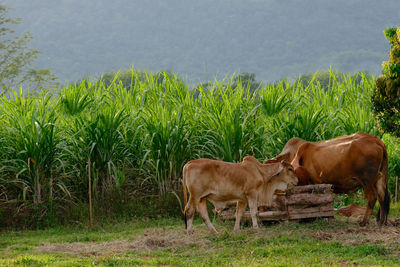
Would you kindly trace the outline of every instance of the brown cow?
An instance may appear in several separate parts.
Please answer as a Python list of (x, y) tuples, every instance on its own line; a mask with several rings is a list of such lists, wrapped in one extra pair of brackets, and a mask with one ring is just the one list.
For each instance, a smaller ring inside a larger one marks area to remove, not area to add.
[(314, 143), (297, 138), (290, 139), (283, 149), (282, 153), (275, 158), (265, 162), (275, 162), (284, 159), (291, 161), (299, 180), (299, 184), (304, 184), (308, 182), (316, 184), (323, 183), (333, 184), (335, 193), (351, 193), (363, 188), (367, 201), (367, 208), (363, 219), (359, 224), (364, 227), (368, 222), (377, 198), (380, 206), (377, 216), (377, 221), (379, 225), (386, 224), (390, 205), (390, 197), (387, 189), (388, 177), (388, 158), (386, 148), (383, 142), (375, 136), (362, 132), (358, 132), (351, 135)]
[[(218, 233), (210, 221), (206, 206), (206, 200), (211, 201), (217, 210), (223, 208), (233, 201), (237, 201), (236, 218), (234, 229), (235, 231), (240, 229), (240, 220), (248, 203), (254, 228), (258, 228), (257, 219), (257, 209), (259, 204), (264, 205), (271, 205), (273, 194), (277, 189), (282, 190), (286, 190), (289, 185), (295, 185), (298, 181), (290, 164), (284, 161), (277, 163), (263, 164), (253, 157), (247, 156), (239, 163), (232, 163), (207, 159), (199, 159), (188, 162), (183, 169), (183, 186), (185, 205), (185, 219), (188, 234), (191, 234), (193, 230), (193, 218), (196, 209), (207, 226), (212, 233)], [(188, 203), (187, 197), (186, 186), (190, 195)]]

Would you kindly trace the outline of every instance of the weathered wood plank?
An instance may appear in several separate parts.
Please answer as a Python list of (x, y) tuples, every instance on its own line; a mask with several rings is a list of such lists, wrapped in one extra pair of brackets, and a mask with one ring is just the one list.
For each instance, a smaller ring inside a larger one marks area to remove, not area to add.
[(294, 206), (288, 206), (288, 211), (290, 215), (293, 214), (300, 214), (315, 213), (329, 211), (334, 211), (334, 208), (332, 203), (328, 203), (320, 206), (307, 208), (298, 208)]
[(332, 185), (330, 184), (315, 184), (317, 185), (313, 185), (297, 186), (287, 190), (287, 196), (301, 193), (315, 193), (313, 194), (320, 193), (330, 193), (334, 190), (332, 190)]
[(334, 211), (322, 211), (320, 212), (311, 213), (305, 214), (290, 214), (289, 216), (289, 220), (293, 220), (309, 218), (329, 217), (334, 217)]
[(219, 217), (223, 220), (234, 220), (235, 218), (235, 209), (226, 209), (219, 213), (218, 217)]
[(274, 195), (279, 196), (286, 196), (286, 191), (279, 190), (275, 190)]
[(263, 221), (282, 221), (280, 220), (284, 221), (288, 220), (288, 216), (287, 214), (283, 214), (283, 215), (272, 217), (258, 217), (258, 220)]
[(308, 205), (318, 205), (333, 202), (333, 196), (330, 194), (310, 194), (300, 193), (302, 194), (298, 194), (292, 195), (287, 197), (286, 204), (289, 205), (297, 204)]
[(277, 216), (285, 215), (288, 213), (285, 211), (267, 211), (263, 212), (259, 212), (257, 216), (261, 218), (264, 217), (264, 218), (268, 217), (272, 217)]
[[(267, 211), (265, 212), (260, 212), (257, 214), (257, 218), (262, 221), (269, 221), (280, 220), (284, 220), (288, 219), (288, 216), (286, 211)], [(251, 216), (249, 211), (246, 211), (243, 216), (243, 219), (246, 220), (251, 220)]]
[[(257, 215), (258, 219), (263, 221), (268, 220), (283, 220), (288, 218), (287, 213), (286, 211), (268, 211), (264, 212), (259, 212)], [(230, 213), (223, 211), (220, 215), (221, 219), (226, 220), (233, 220), (235, 219), (235, 215), (234, 213)], [(242, 217), (242, 221), (251, 220), (251, 216), (249, 211), (245, 211)]]

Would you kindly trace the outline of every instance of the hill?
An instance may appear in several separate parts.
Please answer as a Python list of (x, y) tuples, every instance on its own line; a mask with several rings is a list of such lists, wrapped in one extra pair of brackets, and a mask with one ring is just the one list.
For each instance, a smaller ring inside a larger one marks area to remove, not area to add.
[(397, 0), (388, 0), (383, 3), (370, 0), (305, 1), (251, 0), (204, 0), (200, 1), (186, 0), (151, 1), (135, 0), (97, 1), (63, 0), (58, 1), (48, 0), (33, 1), (17, 0), (4, 0), (4, 4), (12, 8), (10, 16), (23, 18), (17, 31), (30, 31), (34, 37), (32, 46), (43, 52), (37, 63), (40, 67), (49, 67), (63, 81), (79, 79), (87, 75), (98, 75), (107, 71), (132, 67), (157, 71), (165, 69), (176, 72), (189, 81), (209, 80), (216, 76), (220, 78), (233, 72), (246, 72), (255, 73), (258, 79), (266, 81), (276, 80), (286, 76), (294, 77), (302, 73), (331, 68), (346, 72), (353, 72), (363, 70), (376, 74), (380, 72), (380, 64), (387, 56), (389, 48), (382, 33), (386, 27), (398, 24), (400, 4)]

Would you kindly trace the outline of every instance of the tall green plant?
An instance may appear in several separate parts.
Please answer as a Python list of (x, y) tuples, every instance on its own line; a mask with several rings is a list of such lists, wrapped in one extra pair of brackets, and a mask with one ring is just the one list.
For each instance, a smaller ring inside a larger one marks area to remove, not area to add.
[(12, 98), (2, 98), (2, 103), (1, 107), (4, 114), (3, 122), (8, 134), (6, 139), (3, 144), (4, 153), (0, 161), (4, 175), (13, 181), (15, 186), (19, 189), (19, 198), (26, 200), (31, 200), (36, 205), (44, 203), (49, 205), (50, 212), (52, 212), (53, 201), (55, 198), (55, 191), (59, 190), (68, 195), (70, 194), (63, 181), (63, 171), (65, 159), (65, 142), (63, 141), (61, 129), (57, 125), (57, 106), (52, 100), (52, 95), (47, 93), (42, 93), (36, 98), (19, 96), (15, 93)]
[(200, 96), (199, 109), (196, 115), (201, 124), (199, 132), (199, 140), (201, 140), (199, 144), (200, 155), (214, 158), (218, 158), (227, 161), (240, 161), (245, 155), (252, 154), (259, 156), (261, 152), (254, 144), (258, 138), (262, 138), (262, 136), (255, 136), (257, 130), (257, 114), (260, 106), (256, 102), (255, 96), (249, 93), (247, 88), (243, 88), (239, 83), (234, 89), (228, 84), (219, 83), (205, 91), (200, 88)]
[[(370, 115), (372, 108), (369, 100), (373, 90), (374, 78), (361, 75), (361, 81), (346, 75), (338, 79), (331, 71), (328, 88), (323, 88), (320, 83), (313, 81), (305, 86), (299, 82), (285, 82), (263, 86), (251, 93), (239, 83), (231, 86), (233, 80), (210, 83), (197, 86), (195, 93), (175, 75), (144, 73), (132, 85), (128, 86), (113, 80), (107, 87), (103, 82), (92, 83), (87, 80), (77, 84), (67, 86), (55, 94), (44, 93), (37, 96), (25, 96), (21, 94), (0, 97), (0, 153), (0, 204), (3, 198), (25, 200), (27, 204), (40, 203), (50, 206), (70, 193), (74, 202), (86, 202), (88, 198), (88, 159), (91, 158), (92, 193), (107, 211), (113, 203), (120, 207), (118, 198), (136, 200), (138, 196), (162, 196), (179, 189), (182, 167), (189, 160), (202, 157), (235, 162), (250, 154), (260, 159), (276, 156), (290, 138), (297, 136), (312, 141), (332, 138), (361, 130), (367, 132), (378, 134), (373, 119)], [(386, 138), (389, 152), (393, 160), (397, 145), (392, 139)], [(397, 164), (391, 164), (390, 176), (398, 174)], [(57, 210), (63, 206), (58, 204)]]

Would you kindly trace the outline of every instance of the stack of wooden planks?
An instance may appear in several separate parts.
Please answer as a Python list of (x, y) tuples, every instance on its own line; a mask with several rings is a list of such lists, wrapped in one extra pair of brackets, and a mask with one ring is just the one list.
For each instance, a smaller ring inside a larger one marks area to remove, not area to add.
[[(287, 190), (286, 192), (275, 192), (275, 202), (281, 204), (273, 205), (279, 209), (277, 210), (258, 211), (258, 217), (260, 221), (296, 221), (309, 218), (326, 218), (334, 216), (334, 212), (332, 190), (332, 185), (328, 184), (320, 184), (316, 185), (297, 186)], [(221, 220), (231, 220), (235, 219), (235, 208), (231, 209), (225, 210), (220, 213)], [(246, 211), (243, 216), (242, 220), (250, 220), (251, 218), (249, 211)]]
[(309, 218), (330, 217), (334, 217), (334, 212), (332, 190), (332, 185), (328, 184), (320, 184), (316, 185), (297, 186), (286, 191), (286, 203), (289, 220), (296, 220)]

